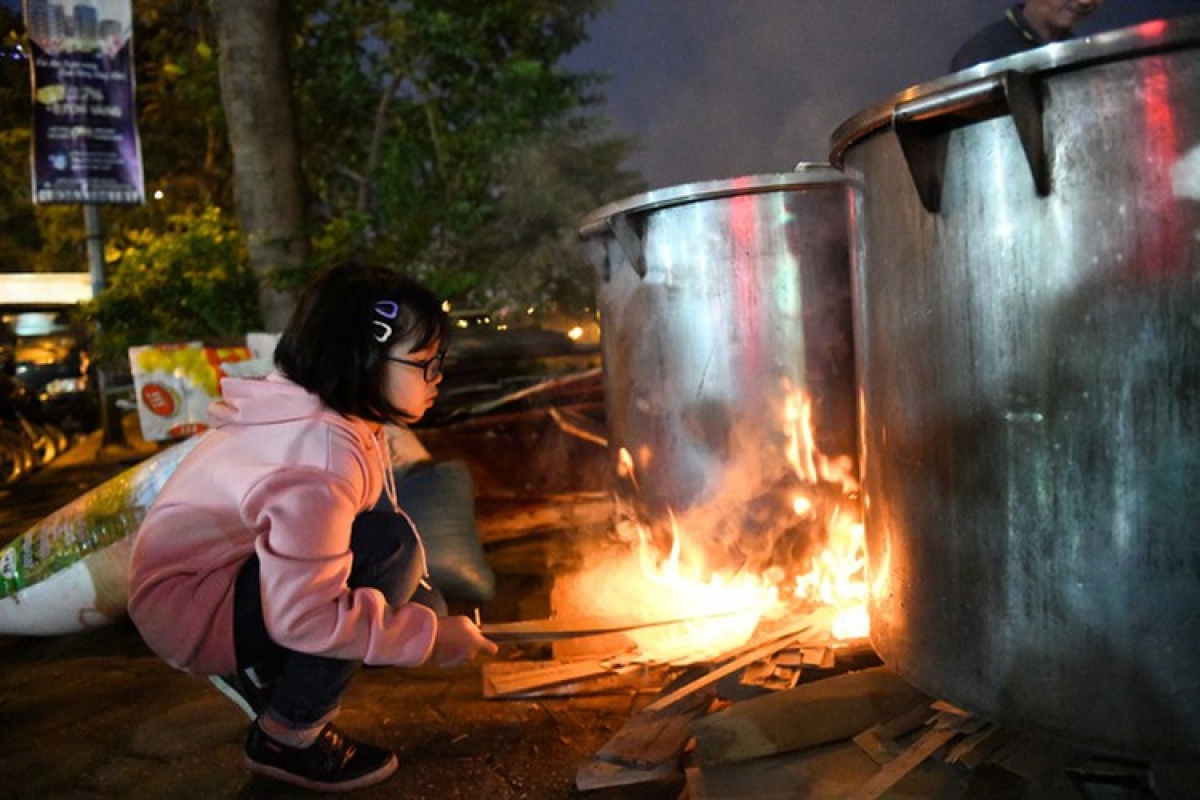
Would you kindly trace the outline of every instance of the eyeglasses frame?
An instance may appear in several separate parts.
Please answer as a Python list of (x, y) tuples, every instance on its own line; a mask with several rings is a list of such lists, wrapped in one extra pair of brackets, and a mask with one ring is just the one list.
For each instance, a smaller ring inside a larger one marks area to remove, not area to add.
[(389, 361), (412, 367), (420, 368), (424, 379), (426, 383), (434, 383), (442, 374), (443, 367), (447, 352), (446, 350), (439, 350), (436, 354), (428, 359), (418, 361), (394, 357), (386, 354), (382, 357)]

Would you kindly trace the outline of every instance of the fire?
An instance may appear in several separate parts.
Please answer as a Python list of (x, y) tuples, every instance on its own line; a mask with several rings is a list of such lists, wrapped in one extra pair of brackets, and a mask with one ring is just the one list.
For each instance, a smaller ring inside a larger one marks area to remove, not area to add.
[(627, 519), (617, 527), (620, 537), (637, 545), (589, 555), (587, 569), (561, 577), (555, 589), (559, 613), (567, 604), (571, 615), (634, 619), (646, 622), (687, 620), (682, 622), (634, 630), (621, 634), (636, 646), (635, 662), (683, 664), (711, 659), (748, 641), (764, 614), (778, 606), (778, 587), (759, 575), (706, 572), (702, 562), (683, 536), (677, 536), (665, 558), (655, 557), (662, 551), (650, 543), (651, 531), (645, 524)]
[[(682, 522), (670, 513), (668, 542), (660, 531), (630, 514), (617, 525), (617, 538), (628, 546), (621, 555), (589, 560), (587, 569), (571, 578), (567, 591), (574, 613), (634, 615), (649, 621), (691, 618), (689, 622), (647, 628), (626, 634), (636, 644), (640, 658), (652, 662), (684, 663), (709, 659), (739, 647), (751, 638), (760, 622), (826, 608), (834, 613), (830, 634), (841, 640), (864, 637), (870, 628), (866, 610), (865, 547), (852, 460), (848, 457), (828, 458), (815, 445), (812, 401), (803, 391), (791, 391), (784, 402), (783, 417), (787, 462), (795, 476), (778, 506), (778, 530), (763, 538), (748, 530), (734, 548), (701, 528), (706, 518), (723, 516), (703, 509)], [(634, 463), (648, 464), (649, 452), (635, 457), (622, 447), (617, 454), (617, 473), (640, 493)], [(748, 544), (765, 538), (767, 549), (784, 550), (788, 557), (750, 552)], [(713, 506), (737, 505), (737, 492), (732, 497), (714, 498)]]
[(836, 519), (832, 521), (828, 546), (813, 559), (811, 571), (796, 578), (795, 594), (799, 598), (835, 608), (837, 612), (832, 625), (832, 633), (836, 639), (864, 638), (869, 633), (869, 620), (866, 609), (867, 589), (864, 578), (865, 566), (864, 529), (861, 523)]
[[(836, 608), (837, 614), (831, 627), (836, 639), (864, 638), (869, 632), (869, 620), (866, 608), (867, 590), (865, 578), (865, 536), (856, 506), (838, 503), (823, 524), (828, 537), (825, 549), (812, 559), (810, 571), (795, 578), (796, 598)], [(796, 474), (806, 485), (813, 486), (823, 483), (839, 485), (844, 497), (857, 496), (859, 488), (849, 458), (828, 459), (817, 449), (813, 432), (811, 399), (804, 392), (792, 391), (785, 401), (784, 415), (788, 438), (787, 457)], [(813, 500), (800, 494), (793, 505), (798, 517), (814, 512)]]

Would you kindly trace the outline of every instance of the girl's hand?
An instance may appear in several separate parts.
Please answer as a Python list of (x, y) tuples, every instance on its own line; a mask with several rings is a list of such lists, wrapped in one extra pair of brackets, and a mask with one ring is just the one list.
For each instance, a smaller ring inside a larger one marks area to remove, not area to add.
[(468, 618), (464, 616), (440, 617), (432, 654), (435, 665), (443, 668), (459, 666), (468, 663), (479, 653), (495, 654), (498, 650), (498, 646), (483, 636), (477, 626)]

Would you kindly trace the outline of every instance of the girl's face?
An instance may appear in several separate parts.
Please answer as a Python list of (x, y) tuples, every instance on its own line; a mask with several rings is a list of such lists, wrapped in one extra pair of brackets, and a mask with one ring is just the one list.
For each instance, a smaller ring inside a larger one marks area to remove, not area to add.
[[(440, 343), (436, 342), (421, 350), (410, 352), (408, 343), (398, 342), (387, 351), (385, 369), (385, 394), (390, 403), (405, 413), (408, 422), (418, 421), (432, 405), (438, 393), (438, 386), (442, 381)], [(426, 381), (426, 373), (434, 376), (432, 381)]]

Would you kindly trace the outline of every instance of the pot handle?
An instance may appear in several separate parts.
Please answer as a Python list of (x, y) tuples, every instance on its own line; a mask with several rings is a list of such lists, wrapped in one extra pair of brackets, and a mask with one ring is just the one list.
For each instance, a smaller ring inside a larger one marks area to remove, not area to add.
[(1017, 71), (1006, 71), (958, 86), (951, 91), (899, 103), (893, 108), (892, 124), (923, 206), (932, 214), (940, 210), (945, 163), (950, 131), (975, 123), (1007, 114), (1012, 118), (1039, 197), (1050, 194), (1050, 172), (1044, 144), (1043, 117), (1039, 93), (1030, 75)]
[(617, 242), (634, 271), (640, 278), (645, 278), (647, 271), (643, 240), (644, 230), (640, 220), (632, 220), (626, 215), (621, 214), (612, 216), (608, 221), (608, 226), (612, 235)]
[(602, 224), (588, 229), (581, 233), (586, 257), (597, 271), (600, 281), (607, 284), (612, 278), (614, 270), (621, 262), (619, 257), (615, 258), (609, 247), (609, 242), (615, 242), (624, 258), (639, 277), (645, 278), (647, 271), (644, 249), (644, 232), (645, 224), (642, 220), (623, 214), (618, 214), (605, 219)]

